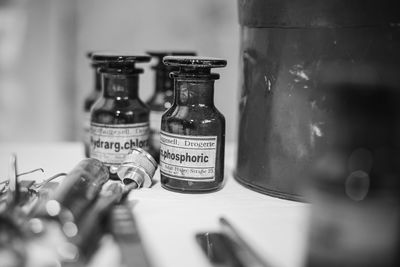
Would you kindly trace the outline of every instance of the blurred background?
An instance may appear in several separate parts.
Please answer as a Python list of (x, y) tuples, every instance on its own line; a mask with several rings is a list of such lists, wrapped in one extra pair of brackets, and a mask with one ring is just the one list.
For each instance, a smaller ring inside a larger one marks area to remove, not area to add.
[[(237, 98), (238, 92), (239, 31), (236, 2), (231, 0), (184, 0), (172, 0), (168, 1), (156, 0), (115, 0), (111, 1), (101, 0), (0, 0), (0, 141), (47, 141), (80, 140), (83, 108), (83, 100), (92, 89), (93, 77), (89, 62), (85, 55), (89, 50), (120, 50), (143, 54), (149, 50), (195, 50), (199, 55), (224, 58), (228, 60), (228, 67), (215, 71), (221, 74), (221, 79), (216, 81), (215, 102), (218, 109), (225, 115), (227, 124), (227, 141), (233, 141), (236, 135)], [(154, 77), (149, 64), (142, 64), (146, 71), (140, 78), (140, 96), (144, 102), (150, 97), (154, 89)]]

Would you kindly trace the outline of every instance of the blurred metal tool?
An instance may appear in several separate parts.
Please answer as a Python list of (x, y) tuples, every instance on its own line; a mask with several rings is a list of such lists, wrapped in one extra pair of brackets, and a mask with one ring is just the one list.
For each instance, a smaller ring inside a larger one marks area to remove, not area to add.
[(223, 267), (245, 267), (236, 254), (232, 244), (232, 240), (226, 235), (222, 233), (216, 232), (205, 232), (196, 234), (196, 239), (208, 259), (214, 266)]
[(149, 262), (142, 244), (138, 229), (131, 209), (127, 203), (125, 203), (115, 205), (111, 211), (110, 217), (110, 221), (111, 231), (120, 249), (121, 255), (122, 260), (121, 265), (126, 267), (130, 266), (135, 267), (145, 267), (150, 266)]
[(26, 250), (24, 244), (24, 233), (22, 228), (21, 230), (21, 221), (23, 221), (25, 217), (18, 206), (20, 197), (19, 186), (17, 179), (17, 161), (16, 156), (12, 154), (9, 161), (7, 188), (3, 193), (5, 194), (5, 199), (0, 208), (0, 266), (12, 266), (21, 267), (25, 266), (26, 260)]
[[(38, 169), (35, 169), (21, 173), (17, 174), (16, 176), (18, 177), (29, 174), (39, 171), (43, 172), (45, 171), (41, 168), (36, 168)], [(9, 180), (3, 180), (5, 181), (0, 182), (0, 191), (6, 186), (8, 186), (9, 182)]]
[(0, 266), (24, 267), (27, 259), (26, 255), (27, 253), (25, 245), (25, 237), (23, 232), (21, 228), (11, 216), (6, 216), (9, 214), (0, 214)]
[(40, 190), (52, 181), (59, 177), (65, 176), (68, 174), (64, 173), (59, 173), (57, 174), (52, 176), (42, 181), (42, 182), (34, 183), (29, 187), (29, 191), (30, 189), (33, 193), (38, 194)]
[[(137, 188), (137, 183), (132, 183), (127, 185), (123, 185), (117, 181), (110, 184), (106, 184), (103, 188), (98, 199), (87, 211), (78, 222), (76, 226), (77, 232), (72, 232), (73, 236), (69, 236), (70, 240), (78, 247), (83, 261), (88, 262), (95, 253), (98, 248), (100, 239), (104, 235), (106, 226), (113, 236), (120, 249), (122, 260), (121, 264), (126, 267), (130, 266), (141, 267), (149, 266), (147, 263), (147, 259), (143, 248), (132, 212), (126, 198), (130, 191)], [(68, 236), (68, 231), (64, 233)]]
[(225, 218), (221, 217), (219, 221), (222, 227), (222, 232), (228, 235), (235, 244), (236, 253), (238, 254), (241, 260), (247, 264), (244, 266), (259, 267), (270, 267), (271, 265), (265, 262), (259, 255), (245, 240), (241, 235), (237, 229)]
[(271, 265), (265, 262), (241, 236), (228, 220), (224, 218), (220, 218), (220, 223), (222, 227), (222, 232), (209, 233), (211, 232), (199, 233), (196, 235), (196, 239), (210, 261), (214, 266), (223, 267), (271, 267)]
[(142, 149), (138, 148), (134, 148), (126, 157), (119, 167), (113, 171), (117, 174), (121, 181), (124, 185), (122, 195), (120, 201), (112, 209), (110, 215), (110, 230), (121, 251), (122, 265), (124, 266), (145, 267), (149, 265), (140, 237), (132, 211), (126, 199), (131, 190), (144, 187), (145, 188), (150, 188), (154, 180), (152, 180), (158, 165), (154, 158), (149, 153)]
[(64, 233), (75, 245), (79, 249), (81, 261), (88, 262), (98, 249), (101, 239), (106, 231), (107, 225), (107, 221), (113, 208), (114, 204), (119, 202), (123, 194), (122, 184), (118, 183), (110, 183), (112, 184), (105, 185), (97, 200), (77, 222), (69, 222), (69, 229), (64, 227)]
[(18, 181), (20, 176), (31, 174), (39, 171), (44, 172), (43, 168), (37, 168), (32, 170), (17, 174), (17, 165), (16, 163), (17, 159), (15, 155), (11, 155), (7, 179), (1, 182), (0, 183), (0, 210), (4, 209), (7, 206), (19, 206), (26, 210), (26, 205), (32, 206), (36, 203), (37, 198), (44, 187), (48, 185), (50, 181), (65, 174), (61, 173), (53, 176), (43, 181), (38, 183), (34, 180), (24, 180)]
[[(70, 171), (57, 188), (50, 196), (42, 198), (29, 214), (29, 225), (36, 242), (42, 244), (42, 250), (50, 254), (60, 262), (68, 265), (72, 265), (76, 266), (89, 258), (96, 247), (101, 235), (99, 237), (96, 231), (102, 227), (100, 220), (107, 207), (103, 205), (107, 200), (99, 197), (103, 186), (109, 177), (108, 169), (99, 161), (95, 159), (85, 159), (81, 161)], [(39, 189), (39, 191), (50, 184), (50, 180), (54, 179), (64, 174), (60, 174), (49, 178), (31, 190)], [(48, 266), (41, 262), (35, 266)]]

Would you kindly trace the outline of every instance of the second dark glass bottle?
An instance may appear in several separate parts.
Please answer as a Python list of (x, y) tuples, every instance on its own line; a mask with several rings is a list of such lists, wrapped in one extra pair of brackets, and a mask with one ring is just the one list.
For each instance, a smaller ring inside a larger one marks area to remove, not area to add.
[(110, 179), (119, 179), (114, 171), (125, 158), (132, 148), (137, 147), (148, 150), (149, 146), (149, 108), (140, 100), (138, 95), (139, 83), (139, 74), (143, 72), (143, 69), (136, 68), (135, 64), (139, 62), (146, 62), (150, 61), (150, 57), (146, 56), (135, 56), (127, 54), (105, 53), (95, 53), (92, 57), (96, 62), (101, 62), (102, 66), (99, 70), (102, 75), (102, 97), (98, 99), (92, 108), (91, 113), (91, 145), (90, 156), (100, 160), (110, 168)]

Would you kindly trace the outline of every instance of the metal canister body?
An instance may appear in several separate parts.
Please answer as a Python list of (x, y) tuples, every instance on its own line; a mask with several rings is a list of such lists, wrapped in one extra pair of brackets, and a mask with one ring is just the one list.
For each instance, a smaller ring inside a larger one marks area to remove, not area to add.
[(400, 15), (395, 12), (395, 1), (344, 1), (340, 0), (328, 1), (311, 0), (293, 1), (272, 0), (268, 1), (247, 0), (239, 0), (239, 18), (241, 26), (241, 90), (237, 164), (235, 176), (238, 181), (256, 191), (286, 199), (303, 200), (302, 185), (312, 163), (316, 148), (323, 150), (326, 142), (316, 142), (330, 137), (321, 132), (319, 126), (314, 124), (312, 118), (318, 117), (322, 110), (315, 108), (313, 96), (319, 92), (320, 78), (329, 72), (329, 78), (344, 83), (365, 81), (369, 84), (379, 83), (380, 86), (390, 86), (400, 83), (398, 76), (400, 65), (400, 29), (398, 24)]

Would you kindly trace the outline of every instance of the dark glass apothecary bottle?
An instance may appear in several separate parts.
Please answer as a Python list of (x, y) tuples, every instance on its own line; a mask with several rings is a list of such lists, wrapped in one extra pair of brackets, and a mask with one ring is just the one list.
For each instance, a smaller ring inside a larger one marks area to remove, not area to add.
[(88, 96), (85, 98), (83, 108), (84, 113), (83, 116), (83, 135), (82, 137), (84, 144), (85, 157), (89, 157), (90, 151), (90, 112), (91, 108), (96, 101), (101, 95), (101, 74), (96, 70), (100, 67), (100, 63), (92, 60), (93, 52), (88, 52), (86, 55), (89, 60), (90, 60), (93, 71), (93, 84), (92, 82), (93, 88)]
[(160, 132), (161, 118), (165, 111), (172, 106), (174, 93), (173, 81), (169, 75), (172, 71), (177, 70), (177, 68), (163, 64), (162, 59), (166, 56), (195, 56), (196, 52), (182, 51), (150, 51), (146, 53), (159, 61), (152, 68), (155, 73), (155, 89), (153, 94), (147, 102), (150, 109), (150, 147), (151, 145), (150, 152), (155, 159), (159, 162), (160, 138)]
[(214, 107), (214, 81), (219, 78), (219, 74), (211, 73), (211, 68), (226, 67), (226, 61), (221, 59), (194, 57), (167, 56), (163, 60), (164, 64), (174, 67), (179, 67), (179, 71), (172, 72), (171, 76), (174, 78), (175, 93), (172, 107), (166, 111), (162, 117), (160, 141), (160, 160), (161, 182), (162, 186), (167, 189), (180, 192), (205, 192), (217, 190), (222, 186), (224, 174), (225, 121), (224, 116)]
[(143, 69), (136, 68), (135, 64), (139, 62), (146, 62), (150, 61), (150, 57), (146, 56), (135, 56), (127, 54), (103, 53), (96, 53), (91, 57), (102, 64), (99, 70), (102, 75), (102, 97), (98, 99), (92, 108), (91, 113), (91, 145), (90, 156), (100, 160), (111, 169), (110, 178), (114, 179), (118, 179), (117, 175), (112, 171), (121, 163), (132, 148), (138, 147), (148, 151), (149, 145), (149, 108), (140, 100), (138, 95), (139, 85), (139, 74), (143, 72)]

